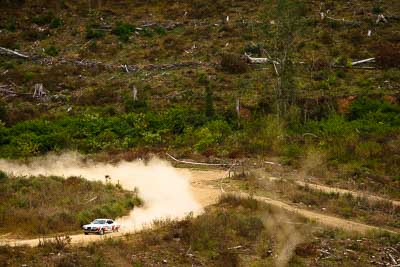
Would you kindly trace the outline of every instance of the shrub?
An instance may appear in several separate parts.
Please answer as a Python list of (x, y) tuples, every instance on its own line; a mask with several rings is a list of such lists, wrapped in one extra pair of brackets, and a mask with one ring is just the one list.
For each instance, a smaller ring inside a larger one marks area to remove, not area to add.
[(86, 39), (100, 39), (104, 37), (105, 35), (104, 31), (99, 30), (94, 28), (94, 25), (88, 25), (86, 28)]
[(250, 124), (245, 126), (244, 136), (242, 139), (242, 147), (250, 153), (259, 153), (264, 154), (270, 152), (276, 152), (281, 151), (281, 146), (283, 141), (284, 141), (283, 137), (285, 133), (284, 125), (282, 123), (276, 116), (270, 115), (266, 117), (263, 117), (255, 121)]
[(238, 196), (234, 194), (223, 194), (219, 199), (219, 204), (228, 204), (232, 207), (236, 207), (235, 208), (240, 206), (251, 210), (256, 210), (260, 207), (260, 203), (255, 199), (251, 197), (244, 197)]
[(123, 42), (127, 42), (132, 34), (135, 30), (135, 27), (132, 25), (128, 23), (120, 22), (118, 22), (114, 28), (113, 27), (112, 33), (117, 36), (118, 36), (119, 40)]
[(38, 29), (30, 28), (28, 29), (26, 29), (22, 34), (23, 39), (27, 41), (33, 41), (42, 40), (46, 39), (49, 35), (49, 31), (48, 30), (40, 31)]
[(215, 120), (208, 123), (204, 126), (194, 132), (195, 137), (198, 141), (194, 146), (195, 150), (199, 152), (204, 152), (209, 149), (218, 145), (221, 145), (225, 138), (229, 135), (231, 131), (230, 127), (226, 121), (219, 120)]
[(49, 46), (49, 47), (45, 49), (45, 53), (50, 56), (57, 56), (59, 52), (59, 50), (54, 46)]
[(166, 35), (167, 32), (165, 28), (161, 26), (157, 25), (156, 25), (154, 29), (154, 32), (162, 36), (165, 35)]
[(15, 19), (10, 20), (12, 21), (8, 21), (5, 27), (7, 31), (11, 32), (15, 32), (17, 28), (17, 24)]
[(392, 104), (385, 101), (372, 99), (367, 97), (360, 97), (350, 105), (350, 111), (349, 118), (352, 120), (360, 119), (378, 113), (383, 114), (381, 115), (387, 114), (385, 121), (390, 121), (396, 118), (396, 114), (400, 113), (400, 106)]
[[(5, 103), (1, 101), (0, 102), (0, 125), (2, 120), (4, 123), (7, 119), (7, 108)], [(0, 127), (1, 129), (1, 125)]]
[(53, 13), (49, 12), (44, 14), (38, 15), (32, 18), (32, 22), (40, 26), (43, 26), (51, 23), (55, 18)]
[(380, 153), (382, 152), (382, 148), (381, 145), (376, 142), (372, 141), (366, 141), (368, 142), (363, 142), (356, 147), (356, 154), (361, 158), (379, 157)]
[(40, 247), (49, 252), (60, 251), (64, 251), (71, 243), (71, 238), (68, 236), (57, 236), (53, 239), (41, 240), (39, 242), (39, 247)]
[(239, 55), (238, 54), (228, 53), (223, 53), (221, 57), (220, 65), (221, 65), (222, 70), (226, 71), (226, 72), (234, 74), (239, 73), (244, 73), (248, 70), (248, 66), (246, 60)]
[(63, 25), (63, 23), (61, 19), (59, 18), (53, 18), (49, 25), (50, 28), (53, 29), (59, 28), (59, 27)]
[(382, 7), (380, 6), (374, 6), (372, 9), (372, 13), (377, 15), (378, 14), (382, 14), (384, 11)]
[(125, 96), (124, 104), (124, 108), (125, 112), (145, 112), (148, 110), (148, 106), (146, 100), (144, 99), (135, 100), (130, 96), (126, 97)]

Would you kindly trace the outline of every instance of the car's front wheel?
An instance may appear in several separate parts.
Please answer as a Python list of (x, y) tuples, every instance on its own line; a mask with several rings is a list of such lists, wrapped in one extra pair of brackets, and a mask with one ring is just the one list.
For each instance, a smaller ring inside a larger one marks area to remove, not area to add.
[(85, 235), (88, 235), (88, 232), (84, 232)]
[(101, 229), (99, 233), (100, 235), (104, 235), (104, 229)]

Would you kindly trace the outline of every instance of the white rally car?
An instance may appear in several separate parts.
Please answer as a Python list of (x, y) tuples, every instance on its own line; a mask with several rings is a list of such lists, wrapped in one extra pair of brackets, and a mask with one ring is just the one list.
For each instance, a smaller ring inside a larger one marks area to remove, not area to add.
[(105, 233), (110, 232), (118, 232), (120, 227), (120, 225), (115, 222), (111, 219), (95, 219), (95, 220), (90, 223), (91, 224), (83, 225), (84, 234), (87, 235), (90, 233), (94, 233), (102, 235)]

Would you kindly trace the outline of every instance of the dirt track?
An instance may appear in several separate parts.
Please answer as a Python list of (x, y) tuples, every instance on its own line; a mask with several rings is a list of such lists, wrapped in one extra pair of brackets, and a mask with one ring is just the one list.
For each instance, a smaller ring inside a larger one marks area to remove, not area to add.
[[(219, 179), (225, 175), (225, 171), (221, 170), (211, 170), (203, 171), (205, 170), (185, 169), (178, 169), (178, 173), (179, 172), (189, 178), (191, 183), (191, 191), (195, 198), (198, 203), (203, 207), (207, 206), (216, 202), (218, 199), (220, 192), (219, 190), (207, 185), (208, 182), (214, 181)], [(97, 235), (85, 235), (83, 234), (71, 235), (71, 244), (86, 244), (88, 243), (106, 239), (107, 238), (118, 237), (131, 232), (132, 231), (125, 231), (121, 231), (116, 233), (107, 234), (103, 236)], [(41, 239), (38, 238), (34, 239), (18, 240), (20, 239), (8, 239), (0, 236), (0, 245), (23, 246), (23, 245), (32, 246), (37, 246)], [(124, 180), (120, 180), (121, 184), (124, 188), (131, 189), (131, 183), (124, 184)]]
[[(191, 187), (191, 191), (198, 203), (203, 207), (216, 203), (223, 190), (217, 186), (217, 181), (226, 176), (226, 172), (222, 170), (206, 170), (184, 169), (179, 169), (179, 172), (190, 178)], [(362, 233), (365, 233), (369, 231), (377, 231), (381, 230), (389, 232), (397, 233), (389, 230), (356, 222), (307, 210), (298, 208), (287, 203), (286, 203), (265, 197), (253, 196), (258, 200), (290, 212), (296, 213), (326, 226), (351, 231)], [(122, 231), (118, 233), (108, 234), (104, 236), (93, 235), (87, 236), (80, 234), (71, 236), (71, 244), (80, 244), (80, 245), (105, 239), (121, 236), (129, 232)], [(23, 246), (21, 245), (36, 246), (39, 244), (40, 239), (21, 240), (5, 239), (0, 239), (0, 245)], [(245, 193), (237, 193), (238, 195), (245, 196), (249, 195)]]

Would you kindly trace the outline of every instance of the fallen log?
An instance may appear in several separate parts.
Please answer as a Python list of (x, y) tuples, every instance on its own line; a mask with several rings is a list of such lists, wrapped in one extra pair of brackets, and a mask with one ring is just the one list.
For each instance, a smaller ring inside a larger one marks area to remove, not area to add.
[(349, 25), (361, 25), (361, 23), (357, 21), (355, 21), (345, 20), (344, 18), (340, 19), (338, 19), (328, 16), (326, 16), (325, 19), (326, 19), (334, 21), (343, 23)]
[(18, 52), (7, 48), (1, 47), (0, 48), (0, 54), (2, 54), (14, 56), (21, 58), (27, 59), (28, 57), (29, 59), (29, 56)]
[(215, 163), (209, 163), (195, 162), (191, 161), (179, 160), (174, 157), (168, 153), (165, 154), (173, 160), (180, 163), (195, 165), (212, 166), (232, 166), (232, 164)]
[(369, 59), (365, 59), (353, 62), (352, 63), (351, 65), (354, 66), (359, 64), (371, 62), (375, 62), (375, 58), (367, 58)]

